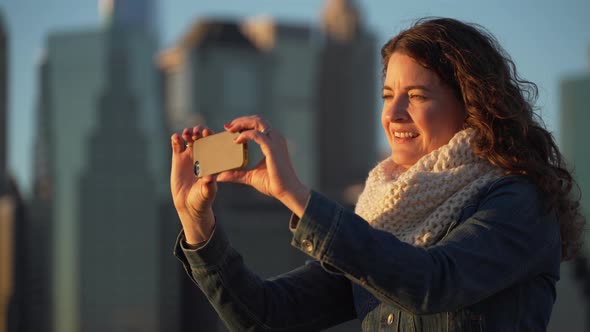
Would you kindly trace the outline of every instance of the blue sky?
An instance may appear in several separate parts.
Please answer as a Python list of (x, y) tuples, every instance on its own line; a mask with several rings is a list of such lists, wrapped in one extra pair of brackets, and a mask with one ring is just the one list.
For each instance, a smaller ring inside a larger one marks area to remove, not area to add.
[[(590, 0), (526, 0), (522, 1), (508, 0), (487, 1), (463, 0), (394, 1), (390, 0), (366, 0), (357, 2), (362, 11), (364, 23), (376, 34), (379, 46), (417, 18), (425, 16), (447, 16), (481, 24), (494, 34), (515, 61), (521, 76), (538, 84), (540, 93), (537, 105), (550, 130), (557, 131), (559, 111), (559, 80), (588, 72), (590, 65)], [(97, 0), (0, 0), (0, 5), (9, 34), (10, 60), (9, 89), (9, 169), (25, 192), (29, 193), (35, 121), (33, 117), (37, 93), (36, 88), (37, 62), (42, 52), (46, 37), (50, 32), (98, 27), (100, 23)], [(160, 0), (158, 8), (161, 47), (171, 46), (186, 31), (192, 22), (200, 17), (219, 16), (239, 18), (264, 15), (293, 22), (318, 24), (324, 0), (218, 0), (214, 1), (194, 0)], [(380, 110), (376, 108), (374, 112), (376, 121)], [(380, 146), (384, 147), (384, 141), (380, 140)]]

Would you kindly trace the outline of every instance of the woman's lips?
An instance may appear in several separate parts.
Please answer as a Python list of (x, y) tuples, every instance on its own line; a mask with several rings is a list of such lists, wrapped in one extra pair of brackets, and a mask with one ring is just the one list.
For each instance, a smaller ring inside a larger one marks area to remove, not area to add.
[(411, 142), (411, 141), (420, 136), (419, 134), (415, 132), (405, 131), (396, 131), (394, 132), (393, 133), (393, 138), (394, 142), (401, 143)]
[(419, 136), (419, 134), (414, 132), (410, 132), (394, 131), (394, 137), (403, 138), (414, 138), (418, 136)]

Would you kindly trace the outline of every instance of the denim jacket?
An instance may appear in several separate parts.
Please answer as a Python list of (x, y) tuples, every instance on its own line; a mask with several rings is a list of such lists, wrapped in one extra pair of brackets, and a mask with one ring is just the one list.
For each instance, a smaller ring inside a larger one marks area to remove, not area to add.
[(232, 248), (221, 226), (217, 225), (213, 235), (205, 246), (196, 250), (186, 249), (181, 232), (174, 251), (193, 280), (203, 292), (231, 331), (318, 331), (355, 318), (360, 320), (364, 331), (545, 331), (556, 295), (555, 285), (558, 280), (561, 251), (559, 228), (555, 214), (545, 209), (537, 188), (523, 176), (507, 176), (490, 183), (463, 208), (460, 216), (434, 245), (427, 248), (416, 247), (400, 241), (393, 234), (372, 228), (365, 220), (318, 193), (312, 191), (302, 218), (296, 222), (292, 244), (313, 258), (303, 266), (274, 278), (264, 281), (245, 267), (239, 253)]

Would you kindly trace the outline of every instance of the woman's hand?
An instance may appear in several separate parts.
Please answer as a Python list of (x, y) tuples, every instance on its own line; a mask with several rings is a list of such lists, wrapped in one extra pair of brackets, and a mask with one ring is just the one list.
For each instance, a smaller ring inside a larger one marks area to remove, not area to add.
[(263, 160), (252, 170), (234, 170), (220, 173), (216, 179), (220, 182), (234, 182), (249, 185), (265, 195), (271, 196), (279, 200), (298, 216), (302, 215), (310, 190), (300, 182), (291, 163), (285, 138), (276, 131), (272, 131), (269, 124), (259, 116), (248, 116), (238, 118), (224, 126), (228, 132), (242, 132), (236, 139), (236, 143), (244, 143), (250, 139), (259, 145), (264, 156)]
[[(195, 140), (213, 134), (213, 132), (207, 128), (201, 126), (197, 126), (191, 129), (187, 128), (182, 132), (182, 138), (176, 133), (171, 136), (172, 154), (171, 179), (170, 177), (171, 191), (174, 205), (178, 213), (184, 230), (187, 243), (192, 244), (196, 244), (207, 240), (211, 235), (215, 222), (212, 210), (212, 206), (217, 192), (217, 184), (214, 176), (208, 176), (198, 179), (193, 172), (193, 166), (192, 145)], [(183, 138), (188, 143), (185, 149)]]

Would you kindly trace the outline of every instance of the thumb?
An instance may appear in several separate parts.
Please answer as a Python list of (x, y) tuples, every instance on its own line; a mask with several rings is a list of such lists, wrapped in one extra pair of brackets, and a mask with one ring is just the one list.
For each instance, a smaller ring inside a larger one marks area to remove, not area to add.
[(212, 198), (216, 195), (217, 191), (217, 183), (216, 176), (210, 175), (208, 175), (200, 179), (200, 183), (202, 192), (204, 197), (211, 198)]
[(216, 175), (206, 175), (200, 179), (202, 183), (207, 184), (211, 183), (212, 182), (216, 182)]
[(226, 171), (222, 172), (217, 175), (217, 180), (220, 182), (228, 182), (245, 184), (249, 184), (249, 171), (243, 170), (229, 170), (231, 171)]

